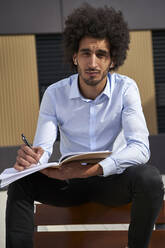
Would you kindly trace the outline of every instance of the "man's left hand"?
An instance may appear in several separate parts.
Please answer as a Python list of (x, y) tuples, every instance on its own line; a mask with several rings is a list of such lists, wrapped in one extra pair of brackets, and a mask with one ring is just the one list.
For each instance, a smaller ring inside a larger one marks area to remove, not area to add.
[(92, 164), (82, 165), (81, 163), (77, 162), (70, 162), (72, 163), (63, 164), (61, 167), (57, 168), (47, 168), (40, 171), (42, 173), (46, 175), (51, 178), (55, 178), (61, 180), (65, 180), (75, 178), (86, 178), (91, 176), (102, 175), (103, 173), (102, 167), (98, 164)]

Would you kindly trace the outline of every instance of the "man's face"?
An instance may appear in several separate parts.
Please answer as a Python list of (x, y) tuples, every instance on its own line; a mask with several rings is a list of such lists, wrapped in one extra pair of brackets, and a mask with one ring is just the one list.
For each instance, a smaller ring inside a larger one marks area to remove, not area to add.
[(77, 65), (78, 74), (79, 74), (80, 85), (85, 83), (86, 84), (90, 86), (95, 86), (99, 84), (105, 84), (106, 82), (106, 77), (110, 67), (112, 65), (110, 56), (110, 52), (109, 43), (107, 39), (99, 39), (91, 37), (85, 37), (80, 41), (79, 46), (79, 48), (78, 53), (74, 54), (73, 59), (74, 64)]

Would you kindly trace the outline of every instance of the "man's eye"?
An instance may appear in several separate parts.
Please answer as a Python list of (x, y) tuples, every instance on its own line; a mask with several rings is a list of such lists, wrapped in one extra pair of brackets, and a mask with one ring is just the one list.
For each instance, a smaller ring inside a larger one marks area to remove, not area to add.
[(97, 54), (97, 57), (100, 58), (104, 58), (105, 56), (105, 54), (102, 54), (101, 53)]
[(90, 53), (88, 52), (84, 52), (83, 55), (86, 56), (90, 56)]

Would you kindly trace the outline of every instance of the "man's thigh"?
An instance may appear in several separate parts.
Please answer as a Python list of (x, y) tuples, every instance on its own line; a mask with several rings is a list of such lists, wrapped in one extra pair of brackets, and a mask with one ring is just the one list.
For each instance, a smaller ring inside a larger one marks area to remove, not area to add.
[(42, 203), (47, 204), (58, 206), (69, 206), (78, 205), (82, 203), (87, 201), (87, 196), (84, 191), (76, 186), (69, 184), (65, 181), (50, 178), (46, 176), (39, 172), (37, 172), (33, 174), (23, 178), (13, 183), (9, 186), (8, 192), (9, 198), (10, 200), (19, 201), (27, 201), (29, 202), (38, 201)]
[(131, 192), (128, 181), (125, 177), (125, 172), (123, 172), (123, 173), (119, 175), (115, 175), (101, 178), (99, 177), (97, 181), (92, 185), (91, 190), (91, 199), (92, 201), (101, 203), (106, 205), (113, 206), (119, 206), (123, 204), (127, 204), (127, 203), (131, 202)]
[(35, 199), (43, 203), (58, 206), (69, 206), (78, 205), (88, 201), (89, 198), (87, 192), (87, 188), (82, 186), (81, 184), (76, 184), (65, 181), (58, 180), (49, 178), (46, 176), (41, 174), (40, 176), (42, 179), (44, 187), (41, 188), (37, 186), (37, 190), (36, 191), (37, 193)]
[[(91, 195), (92, 200), (98, 202), (108, 205), (112, 206), (116, 206), (124, 204), (131, 202), (136, 192), (144, 189), (140, 189), (143, 187), (143, 181), (146, 182), (144, 186), (145, 187), (151, 187), (150, 184), (152, 182), (151, 178), (157, 176), (155, 177), (159, 178), (159, 173), (155, 167), (148, 165), (135, 165), (126, 169), (122, 174), (118, 174), (106, 177), (98, 177), (98, 178), (92, 186)], [(148, 181), (148, 186), (147, 184)]]

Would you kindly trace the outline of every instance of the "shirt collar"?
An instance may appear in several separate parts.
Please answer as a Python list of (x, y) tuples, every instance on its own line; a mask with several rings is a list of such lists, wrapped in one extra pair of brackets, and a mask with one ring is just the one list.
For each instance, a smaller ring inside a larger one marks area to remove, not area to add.
[(69, 98), (72, 99), (81, 97), (81, 96), (78, 85), (78, 74), (75, 75), (71, 77), (71, 84)]
[(100, 95), (101, 96), (102, 95), (106, 95), (109, 99), (111, 95), (111, 75), (112, 74), (108, 73), (107, 78), (107, 82), (105, 87), (103, 91)]
[[(69, 99), (80, 98), (82, 98), (82, 96), (79, 90), (78, 83), (78, 74), (77, 74), (71, 77), (71, 85), (70, 90)], [(111, 86), (110, 88), (111, 82), (111, 75), (112, 74), (108, 73), (106, 86), (105, 87), (103, 91), (98, 97), (102, 97), (100, 96), (105, 95), (109, 98), (110, 98), (111, 90), (110, 91)]]

